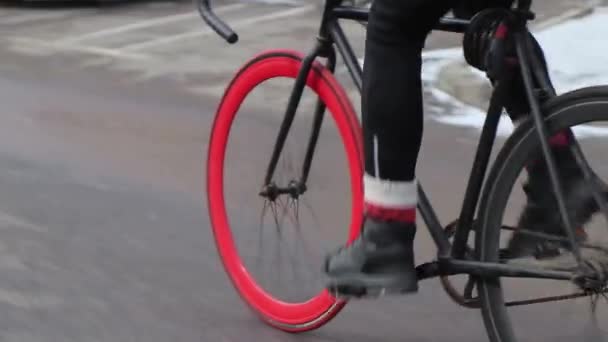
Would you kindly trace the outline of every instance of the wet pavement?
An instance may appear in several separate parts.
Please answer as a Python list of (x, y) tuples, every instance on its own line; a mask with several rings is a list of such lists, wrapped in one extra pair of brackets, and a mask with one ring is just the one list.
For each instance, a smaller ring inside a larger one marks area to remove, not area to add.
[[(316, 332), (295, 336), (275, 331), (260, 323), (239, 299), (221, 268), (210, 229), (204, 190), (204, 171), (208, 138), (218, 97), (235, 70), (252, 55), (264, 49), (278, 47), (305, 50), (311, 48), (318, 18), (318, 2), (304, 2), (291, 5), (217, 2), (218, 11), (240, 30), (241, 43), (230, 47), (206, 29), (189, 2), (144, 2), (101, 7), (26, 8), (10, 6), (0, 9), (0, 97), (2, 121), (0, 128), (0, 308), (0, 341), (87, 341), (308, 341), (487, 341), (479, 311), (458, 308), (442, 291), (438, 280), (425, 281), (419, 295), (351, 303), (334, 321)], [(430, 118), (450, 112), (450, 108), (437, 104), (430, 93), (419, 175), (444, 223), (456, 217), (479, 133), (475, 130), (441, 125)], [(277, 118), (265, 114), (282, 99), (269, 96), (252, 104), (248, 135), (260, 137)], [(427, 233), (421, 228), (417, 248), (419, 262), (432, 259), (435, 251)], [(449, 47), (458, 43), (458, 35), (433, 34), (427, 48)], [(330, 153), (320, 171), (325, 180), (344, 178)], [(360, 55), (364, 28), (355, 23), (344, 26)], [(228, 173), (234, 179), (243, 178), (245, 154)], [(343, 68), (339, 73), (355, 105), (359, 99)], [(320, 196), (335, 204), (339, 194), (320, 188)], [(528, 336), (542, 336), (547, 327), (539, 322)], [(246, 208), (251, 204), (246, 197), (238, 198), (235, 207)], [(521, 317), (537, 317), (538, 311), (521, 311)], [(236, 220), (247, 221), (248, 210), (242, 209)], [(332, 236), (340, 237), (345, 228), (334, 227)], [(327, 152), (340, 146), (329, 140)]]

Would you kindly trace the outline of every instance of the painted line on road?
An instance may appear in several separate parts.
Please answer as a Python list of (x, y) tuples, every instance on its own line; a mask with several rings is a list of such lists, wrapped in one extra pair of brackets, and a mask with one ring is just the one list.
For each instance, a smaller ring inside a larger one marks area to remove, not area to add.
[(27, 13), (17, 12), (13, 14), (8, 14), (2, 17), (2, 19), (0, 22), (1, 25), (13, 25), (22, 24), (30, 22), (34, 22), (42, 20), (53, 20), (65, 18), (79, 11), (70, 11), (56, 12), (46, 11), (42, 12)]
[(41, 52), (45, 52), (50, 50), (65, 51), (71, 51), (89, 54), (99, 55), (116, 58), (136, 60), (147, 60), (152, 58), (147, 55), (136, 53), (124, 52), (117, 50), (91, 46), (71, 44), (64, 44), (57, 42), (48, 42), (36, 39), (21, 37), (12, 37), (11, 40), (15, 43), (28, 46), (30, 48), (40, 49)]
[(42, 233), (48, 232), (49, 230), (48, 228), (43, 226), (32, 223), (25, 219), (26, 218), (19, 217), (0, 211), (0, 225), (12, 225), (16, 226), (37, 232)]
[[(88, 33), (59, 40), (58, 42), (62, 44), (72, 44), (88, 40), (100, 38), (109, 36), (156, 26), (160, 26), (189, 19), (201, 18), (198, 12), (190, 12), (169, 16), (165, 16), (153, 19), (145, 20), (130, 24)], [(217, 8), (215, 12), (219, 14), (244, 8), (249, 5), (240, 3), (225, 6)], [(205, 23), (200, 19), (202, 25)]]
[[(153, 47), (174, 43), (181, 40), (196, 38), (213, 34), (216, 34), (211, 28), (207, 27), (200, 30), (187, 32), (180, 34), (163, 37), (139, 43), (126, 45), (118, 49), (121, 51), (128, 51), (128, 52), (144, 50)], [(242, 28), (265, 21), (270, 21), (300, 15), (314, 10), (317, 7), (315, 5), (280, 11), (260, 16), (229, 23), (232, 28), (236, 30)]]
[(56, 308), (65, 303), (63, 298), (54, 295), (37, 293), (26, 293), (10, 289), (0, 288), (0, 303), (7, 304), (22, 309), (45, 309)]

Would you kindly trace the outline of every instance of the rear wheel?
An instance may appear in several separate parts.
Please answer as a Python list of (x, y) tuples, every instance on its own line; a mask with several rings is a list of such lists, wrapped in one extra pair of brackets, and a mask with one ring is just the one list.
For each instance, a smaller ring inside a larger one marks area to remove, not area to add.
[[(558, 341), (584, 340), (593, 336), (592, 340), (597, 340), (597, 335), (602, 335), (602, 341), (608, 336), (599, 326), (590, 323), (594, 319), (605, 322), (608, 317), (608, 310), (599, 306), (590, 318), (589, 302), (597, 299), (597, 295), (589, 296), (572, 282), (552, 280), (504, 278), (484, 278), (479, 280), (477, 290), (481, 302), (484, 321), (490, 340), (496, 342), (516, 342), (545, 340)], [(527, 165), (539, 154), (540, 141), (530, 119), (521, 125), (508, 140), (498, 156), (485, 190), (479, 217), (481, 230), (476, 237), (476, 254), (482, 262), (498, 262), (505, 263), (522, 262), (527, 265), (556, 270), (576, 271), (576, 265), (572, 263), (571, 253), (562, 250), (560, 257), (541, 259), (506, 260), (501, 257), (501, 246), (508, 240), (511, 228), (516, 221), (525, 197), (518, 184)], [(596, 148), (584, 152), (594, 171), (608, 172), (607, 163), (594, 161), (606, 157), (605, 145), (608, 134), (608, 87), (594, 87), (565, 94), (549, 102), (544, 108), (550, 136), (571, 128), (580, 145), (588, 142), (596, 144)], [(598, 213), (600, 223), (598, 229), (585, 226), (586, 232), (608, 233), (608, 223), (601, 218), (602, 213)], [(554, 298), (541, 303), (539, 298)], [(587, 242), (598, 246), (599, 240)], [(581, 323), (580, 331), (575, 327)], [(586, 318), (586, 323), (578, 322)]]
[[(311, 170), (311, 179), (320, 174), (320, 185), (310, 181), (307, 192), (298, 198), (285, 194), (269, 200), (258, 195), (264, 184), (264, 172), (272, 153), (285, 107), (274, 103), (289, 97), (289, 91), (302, 65), (302, 55), (291, 51), (273, 51), (257, 56), (241, 69), (226, 90), (216, 115), (210, 139), (207, 166), (207, 191), (209, 212), (216, 245), (225, 270), (242, 299), (267, 323), (276, 328), (291, 332), (309, 331), (325, 324), (341, 311), (345, 302), (334, 297), (321, 285), (311, 292), (296, 299), (283, 299), (279, 293), (266, 289), (277, 284), (282, 262), (295, 262), (289, 268), (295, 272), (295, 263), (301, 263), (306, 257), (287, 261), (280, 255), (286, 251), (278, 246), (279, 262), (266, 275), (254, 276), (252, 265), (244, 259), (258, 243), (262, 253), (268, 253), (269, 231), (280, 235), (276, 239), (282, 242), (289, 234), (297, 237), (312, 230), (311, 224), (317, 221), (316, 216), (309, 222), (300, 225), (299, 220), (309, 209), (325, 199), (330, 200), (322, 209), (329, 213), (330, 224), (342, 241), (353, 241), (359, 233), (362, 214), (362, 150), (360, 130), (356, 116), (345, 92), (332, 75), (321, 63), (315, 61), (306, 83), (306, 91), (311, 93), (314, 101), (320, 99), (326, 106), (332, 120), (324, 120), (322, 127), (335, 130), (321, 132), (312, 165), (321, 169), (316, 173)], [(304, 97), (289, 135), (294, 142), (291, 147), (306, 147), (311, 127), (301, 113), (308, 103)], [(302, 157), (290, 162), (282, 157), (280, 164), (295, 167), (295, 173), (285, 177), (275, 176), (271, 181), (282, 187), (300, 178)], [(271, 230), (261, 228), (245, 245), (239, 246), (235, 240), (240, 234), (246, 237), (253, 234), (252, 227), (260, 221), (272, 224)], [(259, 90), (264, 98), (257, 102), (256, 113), (246, 112), (242, 107), (251, 94)], [(280, 94), (276, 88), (266, 91), (260, 90), (263, 83), (281, 79), (289, 83)], [(294, 276), (287, 287), (291, 293), (313, 281), (300, 279)], [(261, 218), (243, 219), (239, 217), (254, 207), (262, 210)], [(321, 260), (307, 260), (312, 268), (312, 273), (321, 273)], [(331, 236), (319, 234), (315, 238), (313, 249)], [(343, 181), (345, 189), (327, 192), (326, 188)], [(236, 194), (237, 203), (232, 214), (227, 198)], [(238, 161), (231, 167), (225, 158), (232, 153), (238, 156)], [(229, 142), (244, 142), (240, 148), (231, 147), (235, 152), (227, 152)], [(292, 131), (303, 125), (309, 129), (301, 137)], [(343, 159), (343, 172), (334, 171), (337, 161)], [(301, 247), (300, 241), (286, 248), (288, 253)], [(253, 155), (253, 148), (262, 145), (264, 150), (260, 155)], [(321, 196), (308, 198), (308, 191), (321, 191)], [(240, 222), (247, 226), (246, 231), (239, 233), (236, 227)], [(239, 127), (234, 121), (242, 118), (246, 124)], [(282, 226), (284, 221), (295, 227), (289, 230)], [(234, 181), (226, 181), (227, 176), (237, 173)], [(248, 167), (247, 162), (260, 162), (254, 167)], [(346, 196), (341, 200), (331, 200), (338, 195)], [(324, 152), (329, 154), (327, 158), (320, 157)], [(304, 209), (297, 209), (300, 204), (306, 205)], [(263, 219), (268, 215), (273, 215), (272, 219)], [(343, 227), (336, 222), (343, 219)], [(251, 200), (243, 200), (249, 195)]]

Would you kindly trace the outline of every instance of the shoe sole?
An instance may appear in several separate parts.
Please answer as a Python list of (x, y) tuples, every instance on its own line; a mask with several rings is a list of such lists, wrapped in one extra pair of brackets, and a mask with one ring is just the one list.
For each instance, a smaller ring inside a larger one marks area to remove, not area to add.
[(327, 288), (330, 293), (336, 297), (345, 299), (354, 298), (376, 298), (388, 295), (397, 295), (412, 294), (418, 292), (418, 285), (417, 280), (412, 282), (411, 277), (399, 277), (373, 276), (358, 274), (342, 275), (338, 278), (331, 279), (328, 283)]

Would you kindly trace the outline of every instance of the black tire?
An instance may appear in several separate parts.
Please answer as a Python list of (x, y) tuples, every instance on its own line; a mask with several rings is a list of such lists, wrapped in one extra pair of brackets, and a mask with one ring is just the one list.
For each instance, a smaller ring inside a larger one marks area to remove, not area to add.
[[(502, 148), (490, 173), (481, 201), (479, 216), (481, 224), (481, 230), (475, 242), (475, 253), (481, 262), (499, 262), (500, 235), (502, 222), (511, 192), (526, 162), (533, 153), (540, 150), (540, 142), (530, 117), (517, 128)], [(608, 121), (608, 86), (585, 88), (558, 96), (545, 104), (542, 109), (547, 120), (550, 136), (566, 128), (595, 121)], [(495, 342), (514, 342), (518, 341), (512, 327), (510, 318), (505, 304), (500, 278), (487, 278), (479, 281), (478, 288), (484, 322), (490, 341)]]

